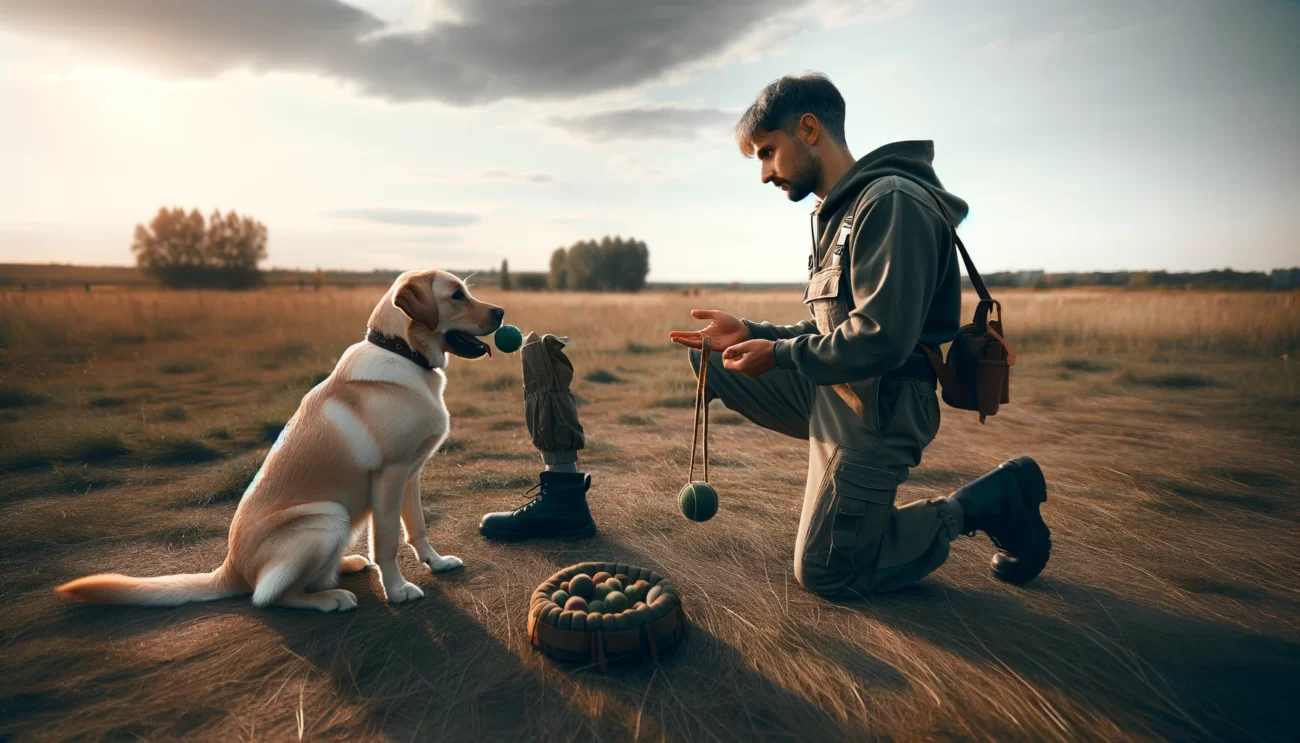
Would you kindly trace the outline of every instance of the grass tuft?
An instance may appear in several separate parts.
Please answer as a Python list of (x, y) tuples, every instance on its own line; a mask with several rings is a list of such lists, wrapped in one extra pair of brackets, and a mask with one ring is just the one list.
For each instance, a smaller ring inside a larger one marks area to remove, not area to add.
[(596, 369), (586, 374), (584, 378), (587, 381), (600, 384), (622, 383), (624, 380), (609, 371), (602, 369)]
[(95, 408), (106, 408), (119, 407), (125, 405), (128, 401), (123, 398), (111, 396), (102, 396), (93, 398), (88, 401), (88, 406)]
[(536, 476), (514, 475), (485, 475), (472, 480), (466, 487), (470, 490), (478, 491), (489, 490), (501, 490), (527, 488), (537, 484)]
[(30, 392), (20, 388), (5, 384), (0, 384), (0, 409), (11, 409), (35, 406), (44, 404), (49, 400), (48, 395)]
[(223, 457), (222, 453), (195, 439), (189, 438), (178, 438), (176, 439), (161, 439), (153, 441), (150, 446), (150, 460), (156, 463), (169, 466), (198, 464), (213, 461)]
[(1126, 374), (1125, 381), (1130, 384), (1165, 389), (1176, 389), (1180, 390), (1218, 387), (1225, 386), (1211, 377), (1194, 373), (1180, 372), (1175, 373), (1141, 376), (1133, 374)]
[(206, 369), (206, 364), (196, 361), (177, 361), (165, 362), (159, 366), (159, 374), (174, 375), (197, 373)]

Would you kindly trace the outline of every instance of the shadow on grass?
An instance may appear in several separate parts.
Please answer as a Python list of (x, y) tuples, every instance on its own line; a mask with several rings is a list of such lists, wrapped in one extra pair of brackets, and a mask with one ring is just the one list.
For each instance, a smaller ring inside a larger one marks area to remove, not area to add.
[[(1093, 714), (1101, 714), (1132, 736), (1176, 740), (1283, 739), (1291, 735), (1300, 716), (1292, 705), (1281, 701), (1300, 695), (1300, 644), (1229, 625), (1178, 614), (1126, 599), (1108, 591), (1062, 581), (1041, 578), (1022, 591), (1051, 591), (1071, 607), (1065, 618), (1031, 612), (1015, 597), (1001, 593), (954, 589), (928, 580), (897, 592), (843, 604), (896, 629), (996, 672), (1004, 668), (1041, 689), (1055, 689)], [(1093, 722), (1053, 710), (1069, 737), (1094, 735)], [(1016, 701), (1020, 709), (1036, 706), (1024, 698)]]

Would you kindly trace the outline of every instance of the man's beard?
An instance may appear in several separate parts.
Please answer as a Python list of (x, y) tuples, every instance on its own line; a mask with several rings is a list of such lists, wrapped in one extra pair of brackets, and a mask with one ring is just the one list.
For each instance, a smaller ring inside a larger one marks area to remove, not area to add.
[(822, 165), (820, 160), (812, 149), (795, 140), (797, 156), (795, 167), (795, 171), (790, 179), (785, 182), (788, 188), (787, 196), (791, 202), (800, 202), (815, 190), (821, 178), (822, 170)]

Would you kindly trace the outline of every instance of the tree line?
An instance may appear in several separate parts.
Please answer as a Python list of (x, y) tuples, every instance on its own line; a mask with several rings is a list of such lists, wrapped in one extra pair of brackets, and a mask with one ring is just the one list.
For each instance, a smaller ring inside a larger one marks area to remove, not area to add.
[(137, 224), (131, 249), (142, 272), (156, 278), (163, 286), (172, 288), (217, 287), (232, 289), (245, 289), (264, 283), (258, 264), (267, 258), (268, 228), (259, 221), (230, 211), (223, 215), (217, 210), (206, 220), (196, 208), (187, 213), (180, 206), (170, 209), (162, 207), (148, 225)]
[(599, 242), (592, 240), (579, 241), (568, 247), (557, 248), (551, 255), (548, 285), (552, 290), (620, 291), (636, 292), (644, 288), (649, 270), (649, 252), (645, 242), (629, 238), (604, 236)]

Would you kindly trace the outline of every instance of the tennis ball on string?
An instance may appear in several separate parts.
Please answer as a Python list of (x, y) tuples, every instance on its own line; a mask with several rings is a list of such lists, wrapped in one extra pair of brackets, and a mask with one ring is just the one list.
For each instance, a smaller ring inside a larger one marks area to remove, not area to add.
[(522, 343), (522, 335), (520, 330), (516, 326), (510, 325), (502, 325), (494, 332), (494, 342), (499, 351), (506, 353), (512, 353), (518, 350)]
[(687, 518), (697, 522), (707, 521), (716, 514), (718, 507), (718, 495), (712, 486), (707, 483), (697, 481), (689, 483), (681, 489), (679, 499), (681, 511)]

